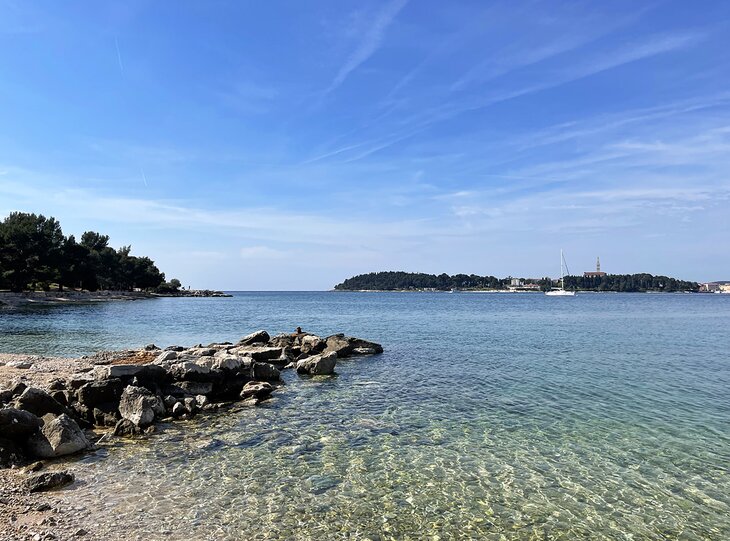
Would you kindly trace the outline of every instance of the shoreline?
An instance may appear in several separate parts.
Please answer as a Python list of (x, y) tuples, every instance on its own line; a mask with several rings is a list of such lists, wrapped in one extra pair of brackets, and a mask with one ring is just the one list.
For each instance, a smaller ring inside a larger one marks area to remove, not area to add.
[(228, 342), (184, 347), (175, 345), (162, 349), (151, 344), (140, 349), (98, 352), (92, 355), (73, 358), (0, 353), (0, 521), (0, 538), (5, 539), (117, 539), (113, 531), (93, 532), (93, 524), (87, 524), (90, 511), (81, 501), (69, 508), (62, 491), (84, 481), (83, 458), (99, 452), (113, 454), (113, 448), (130, 440), (153, 437), (156, 430), (164, 431), (167, 424), (200, 416), (214, 422), (218, 414), (234, 413), (257, 405), (282, 389), (281, 370), (293, 369), (304, 379), (334, 376), (337, 360), (383, 353), (382, 345), (339, 334), (323, 338), (297, 329), (296, 333), (271, 336), (265, 331), (257, 331), (242, 338), (235, 344)]
[(65, 290), (63, 291), (40, 291), (18, 292), (0, 291), (0, 308), (15, 308), (23, 306), (37, 305), (41, 306), (54, 305), (86, 304), (91, 303), (114, 301), (132, 301), (171, 297), (179, 297), (186, 298), (190, 297), (201, 298), (205, 297), (216, 298), (232, 297), (232, 295), (220, 291), (210, 290), (187, 290), (174, 293), (157, 293), (138, 291), (124, 291), (106, 290), (93, 292), (87, 291)]

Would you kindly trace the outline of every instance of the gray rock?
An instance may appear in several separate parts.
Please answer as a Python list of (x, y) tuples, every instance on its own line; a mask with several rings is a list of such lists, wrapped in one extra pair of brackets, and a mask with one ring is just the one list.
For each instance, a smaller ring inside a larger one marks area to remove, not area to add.
[(100, 380), (89, 382), (80, 387), (77, 393), (79, 402), (91, 408), (99, 404), (119, 401), (122, 393), (125, 386), (121, 380), (117, 378), (109, 378), (111, 379)]
[(202, 409), (203, 408), (210, 403), (209, 399), (204, 395), (196, 395), (195, 398), (196, 403), (198, 407)]
[(258, 381), (280, 381), (280, 371), (275, 367), (268, 363), (256, 362), (252, 364), (251, 373), (251, 379)]
[(211, 369), (207, 366), (188, 361), (183, 362), (179, 362), (171, 366), (169, 371), (175, 380), (202, 381), (210, 380)]
[(244, 337), (238, 342), (237, 346), (245, 346), (259, 343), (263, 344), (267, 343), (270, 339), (269, 333), (264, 330), (259, 330), (248, 335)]
[(253, 397), (260, 400), (269, 397), (274, 389), (272, 385), (266, 382), (252, 381), (246, 384), (241, 391), (240, 396), (243, 400)]
[(168, 394), (163, 398), (163, 402), (167, 410), (171, 411), (174, 406), (178, 401), (176, 397), (172, 395)]
[(47, 472), (34, 475), (28, 478), (25, 483), (27, 488), (31, 493), (49, 490), (66, 486), (74, 481), (74, 475), (66, 471), (62, 471), (60, 472)]
[(182, 403), (178, 401), (173, 406), (171, 412), (172, 410), (172, 415), (176, 417), (180, 417), (188, 412), (187, 408)]
[(176, 345), (172, 345), (167, 347), (166, 347), (164, 351), (169, 351), (180, 352), (184, 351), (185, 348), (181, 346)]
[(153, 362), (156, 364), (164, 364), (177, 359), (178, 355), (177, 356), (177, 351), (173, 350), (167, 350), (157, 356)]
[(283, 352), (283, 348), (279, 347), (259, 346), (244, 346), (230, 350), (236, 354), (252, 358), (255, 361), (262, 361), (278, 359), (282, 357)]
[(326, 353), (303, 359), (297, 362), (297, 372), (301, 374), (320, 375), (329, 375), (334, 373), (334, 369), (336, 365), (337, 353), (333, 352)]
[(357, 347), (352, 350), (352, 354), (355, 355), (370, 355), (377, 354), (378, 352), (375, 348), (363, 347)]
[(115, 426), (119, 419), (118, 412), (114, 404), (100, 404), (99, 407), (94, 407), (92, 413), (95, 425), (100, 426)]
[(113, 433), (114, 436), (121, 437), (128, 437), (138, 435), (144, 432), (131, 421), (126, 419), (120, 419), (115, 426)]
[(97, 380), (102, 380), (114, 378), (119, 378), (128, 380), (135, 377), (153, 381), (164, 381), (167, 377), (167, 372), (163, 367), (153, 364), (144, 364), (140, 365), (134, 364), (121, 364), (117, 365), (98, 366), (94, 367), (94, 378)]
[(160, 348), (154, 344), (149, 344), (143, 347), (144, 351), (152, 351), (159, 350)]
[(28, 369), (33, 366), (33, 362), (25, 360), (13, 360), (15, 361), (10, 361), (6, 363), (7, 367), (19, 369)]
[(14, 408), (5, 408), (0, 410), (0, 434), (3, 438), (7, 438), (15, 440), (23, 440), (37, 431), (43, 424), (40, 418), (30, 412)]
[(196, 395), (200, 394), (205, 395), (210, 394), (213, 390), (213, 383), (209, 382), (185, 381), (181, 381), (174, 384), (162, 386), (162, 392), (165, 394), (171, 395), (175, 397), (183, 397), (189, 395)]
[(138, 427), (145, 427), (153, 423), (154, 419), (165, 414), (165, 408), (161, 399), (143, 387), (136, 387), (130, 385), (125, 388), (121, 396), (119, 407), (119, 411), (123, 419), (128, 420)]
[(58, 415), (67, 412), (66, 408), (52, 397), (46, 392), (38, 388), (30, 387), (25, 389), (19, 397), (15, 401), (15, 408), (28, 411), (39, 417), (48, 413), (52, 413)]
[(29, 438), (26, 445), (30, 454), (39, 458), (52, 458), (80, 452), (92, 446), (77, 423), (65, 413), (55, 418), (48, 419), (40, 431)]
[(197, 402), (195, 398), (191, 397), (187, 397), (182, 400), (186, 409), (189, 413), (194, 413), (198, 408)]

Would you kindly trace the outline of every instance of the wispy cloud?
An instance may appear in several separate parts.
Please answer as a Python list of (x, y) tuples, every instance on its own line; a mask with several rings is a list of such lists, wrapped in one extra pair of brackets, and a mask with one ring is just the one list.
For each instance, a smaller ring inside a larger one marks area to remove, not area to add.
[(390, 0), (376, 15), (371, 26), (367, 30), (363, 36), (357, 47), (348, 57), (345, 62), (340, 68), (332, 82), (325, 92), (326, 95), (333, 91), (341, 85), (353, 71), (370, 58), (380, 47), (384, 39), (387, 30), (398, 14), (404, 7), (408, 0)]

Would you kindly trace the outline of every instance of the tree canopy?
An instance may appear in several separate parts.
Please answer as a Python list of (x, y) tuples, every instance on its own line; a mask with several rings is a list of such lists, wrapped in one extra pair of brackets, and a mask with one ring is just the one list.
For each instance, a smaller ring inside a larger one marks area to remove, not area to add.
[[(481, 289), (504, 290), (510, 286), (513, 277), (501, 278), (486, 276), (459, 274), (451, 276), (447, 274), (438, 275), (397, 271), (387, 271), (363, 274), (347, 279), (335, 286), (335, 290), (439, 290), (462, 289)], [(565, 276), (565, 288), (572, 290), (630, 292), (657, 291), (697, 291), (700, 286), (696, 283), (668, 277), (642, 273), (629, 275), (609, 275), (598, 277)], [(542, 290), (547, 290), (556, 285), (556, 281), (546, 278), (524, 280), (539, 285)]]
[(131, 255), (131, 246), (123, 246), (116, 250), (108, 245), (110, 236), (91, 231), (83, 233), (80, 244), (73, 235), (64, 237), (59, 221), (52, 217), (18, 212), (13, 212), (0, 223), (0, 289), (8, 288), (14, 291), (40, 288), (48, 290), (52, 284), (57, 284), (60, 290), (64, 287), (79, 288), (93, 291), (100, 289), (129, 290), (134, 288), (154, 289), (164, 282), (165, 277), (150, 258)]

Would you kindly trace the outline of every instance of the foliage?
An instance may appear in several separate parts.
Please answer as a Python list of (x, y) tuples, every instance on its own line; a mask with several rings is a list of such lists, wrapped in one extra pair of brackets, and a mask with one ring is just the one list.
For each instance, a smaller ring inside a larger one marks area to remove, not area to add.
[(41, 215), (13, 212), (0, 223), (0, 287), (18, 291), (40, 287), (47, 290), (55, 282), (61, 290), (64, 286), (91, 290), (104, 289), (129, 290), (134, 288), (147, 289), (155, 288), (164, 281), (164, 276), (149, 258), (132, 256), (130, 245), (116, 250), (108, 245), (109, 237), (96, 232), (86, 231), (81, 238), (81, 243), (77, 242), (74, 236), (65, 237), (57, 220)]
[[(335, 290), (439, 290), (462, 289), (484, 289), (503, 290), (509, 287), (512, 277), (499, 279), (493, 276), (483, 276), (459, 274), (451, 276), (446, 274), (436, 275), (420, 273), (410, 273), (397, 271), (387, 271), (364, 274), (349, 278), (335, 286)], [(698, 291), (698, 283), (680, 280), (664, 276), (655, 276), (643, 273), (630, 275), (609, 275), (598, 277), (565, 276), (565, 288), (573, 290), (631, 292), (656, 291)], [(524, 280), (525, 282), (539, 285), (542, 291), (547, 291), (558, 284), (550, 278)]]
[(158, 285), (155, 290), (158, 293), (177, 293), (182, 285), (179, 279), (173, 278), (168, 282), (164, 282)]

